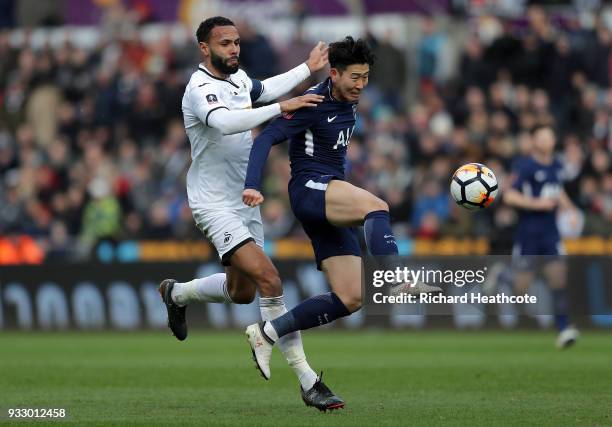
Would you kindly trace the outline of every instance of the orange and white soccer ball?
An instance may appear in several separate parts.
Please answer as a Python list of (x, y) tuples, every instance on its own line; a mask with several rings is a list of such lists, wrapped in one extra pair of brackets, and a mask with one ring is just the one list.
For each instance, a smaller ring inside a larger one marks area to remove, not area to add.
[(453, 198), (458, 205), (469, 210), (478, 210), (488, 207), (496, 199), (498, 192), (498, 183), (493, 171), (484, 165), (477, 163), (468, 163), (456, 170), (451, 180), (450, 191)]

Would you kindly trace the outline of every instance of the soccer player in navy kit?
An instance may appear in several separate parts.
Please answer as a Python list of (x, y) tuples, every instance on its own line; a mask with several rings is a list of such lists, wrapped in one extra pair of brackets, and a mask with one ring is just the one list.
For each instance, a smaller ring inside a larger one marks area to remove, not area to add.
[[(365, 41), (348, 37), (329, 46), (330, 77), (305, 92), (324, 96), (323, 102), (314, 108), (299, 110), (274, 120), (256, 139), (251, 151), (243, 195), (244, 204), (255, 207), (264, 201), (259, 191), (263, 168), (271, 146), (290, 139), (289, 150), (292, 176), (288, 186), (292, 210), (311, 240), (318, 268), (323, 271), (333, 292), (309, 298), (284, 315), (270, 321), (247, 327), (247, 335), (256, 364), (264, 376), (269, 377), (269, 362), (274, 343), (285, 334), (322, 325), (360, 310), (362, 299), (361, 290), (362, 274), (361, 253), (355, 227), (363, 225), (367, 247), (372, 255), (397, 255), (397, 246), (391, 227), (387, 203), (374, 195), (345, 181), (346, 150), (355, 126), (357, 103), (362, 91), (367, 85), (371, 66), (375, 60)], [(322, 410), (344, 407), (344, 401), (326, 390), (318, 390), (321, 396), (328, 396), (315, 406)], [(423, 283), (419, 291), (440, 290)], [(311, 401), (307, 391), (301, 390), (305, 402)]]
[(519, 259), (519, 270), (515, 278), (515, 286), (520, 293), (526, 291), (535, 276), (529, 258), (520, 259), (521, 255), (536, 255), (545, 256), (543, 270), (544, 275), (553, 294), (555, 321), (559, 333), (556, 346), (563, 348), (571, 346), (578, 339), (578, 331), (568, 323), (568, 299), (566, 289), (566, 266), (560, 255), (564, 254), (561, 240), (556, 223), (556, 209), (576, 209), (563, 189), (562, 180), (562, 164), (554, 157), (555, 137), (554, 131), (550, 126), (541, 125), (534, 128), (531, 133), (532, 141), (532, 154), (516, 161), (513, 173), (514, 179), (512, 186), (504, 196), (504, 202), (519, 209), (519, 218), (516, 230), (513, 255)]

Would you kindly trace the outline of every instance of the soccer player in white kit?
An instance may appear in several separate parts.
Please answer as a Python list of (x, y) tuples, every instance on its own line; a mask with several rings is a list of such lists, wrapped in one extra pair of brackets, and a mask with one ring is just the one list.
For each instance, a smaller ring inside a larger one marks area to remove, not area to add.
[[(307, 61), (283, 74), (261, 81), (249, 78), (239, 67), (240, 40), (238, 32), (232, 21), (223, 17), (214, 17), (201, 22), (196, 34), (204, 60), (193, 74), (186, 88), (182, 102), (185, 128), (190, 141), (192, 162), (187, 175), (188, 202), (197, 226), (216, 247), (226, 272), (182, 283), (167, 278), (160, 285), (159, 290), (168, 311), (168, 325), (177, 339), (184, 340), (187, 335), (185, 312), (187, 304), (198, 302), (247, 304), (253, 301), (257, 288), (260, 294), (260, 312), (263, 320), (271, 320), (285, 313), (281, 282), (278, 272), (263, 250), (264, 237), (260, 209), (243, 205), (242, 194), (252, 142), (251, 129), (283, 113), (289, 113), (304, 107), (315, 107), (324, 97), (317, 95), (307, 95), (253, 109), (252, 102), (269, 102), (288, 92), (314, 72), (323, 68), (327, 63), (327, 50), (321, 41), (311, 52)], [(302, 344), (300, 332), (282, 338), (279, 347), (299, 379), (302, 390), (310, 390), (320, 379), (307, 363)]]

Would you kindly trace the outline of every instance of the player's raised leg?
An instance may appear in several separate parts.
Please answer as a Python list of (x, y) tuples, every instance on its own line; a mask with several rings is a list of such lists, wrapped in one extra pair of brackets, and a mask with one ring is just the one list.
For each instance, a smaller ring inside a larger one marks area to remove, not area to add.
[(321, 266), (332, 288), (332, 292), (312, 297), (304, 301), (282, 316), (264, 323), (261, 329), (267, 342), (275, 343), (279, 338), (295, 331), (308, 329), (329, 323), (339, 318), (347, 316), (361, 308), (361, 258), (357, 256), (347, 255), (327, 258), (322, 261)]
[[(177, 339), (184, 340), (187, 336), (187, 328), (185, 316), (187, 305), (193, 303), (231, 303), (244, 304), (249, 303), (253, 300), (255, 293), (255, 286), (249, 278), (236, 272), (232, 274), (232, 269), (226, 269), (226, 273), (219, 273), (187, 282), (181, 283), (171, 279), (164, 280), (159, 286), (159, 290), (168, 312), (168, 325)], [(219, 253), (223, 265), (229, 266), (227, 259), (231, 258), (232, 254), (244, 244), (251, 243), (254, 239), (251, 231), (245, 226), (245, 222), (238, 211), (227, 209), (226, 210), (210, 211), (195, 210), (194, 217), (199, 229), (209, 238)], [(255, 235), (263, 241), (263, 232)], [(254, 229), (253, 233), (260, 231)]]
[(168, 325), (175, 337), (181, 341), (187, 338), (186, 312), (186, 308), (189, 303), (198, 302), (223, 303), (223, 302), (232, 303), (232, 302), (241, 303), (240, 300), (232, 300), (229, 293), (228, 282), (226, 273), (218, 273), (202, 278), (198, 278), (189, 282), (179, 283), (172, 279), (166, 279), (161, 282), (158, 289), (163, 301), (166, 306), (168, 315)]
[(367, 248), (372, 255), (397, 255), (397, 245), (390, 224), (389, 208), (386, 202), (367, 191), (342, 180), (331, 180), (328, 185), (325, 194), (325, 212), (327, 220), (332, 224), (341, 227), (364, 226), (364, 230)]
[[(345, 227), (363, 225), (366, 245), (371, 255), (376, 256), (398, 256), (397, 244), (390, 223), (389, 207), (386, 202), (367, 191), (342, 180), (331, 180), (328, 185), (325, 194), (325, 211), (327, 220), (334, 225)], [(398, 284), (391, 289), (392, 294), (407, 293), (441, 293), (441, 288), (420, 282)]]
[[(260, 294), (260, 310), (263, 321), (270, 320), (282, 315), (287, 312), (282, 293), (281, 280), (277, 270), (262, 249), (253, 242), (249, 242), (233, 253), (230, 260), (232, 267), (236, 272), (249, 279), (252, 284), (256, 284)], [(299, 379), (301, 387), (309, 389), (317, 382), (317, 376), (307, 362), (299, 332), (295, 332), (285, 336), (278, 344), (281, 351)], [(271, 375), (269, 365), (265, 368), (260, 367), (255, 359), (258, 368), (265, 379), (269, 379)]]

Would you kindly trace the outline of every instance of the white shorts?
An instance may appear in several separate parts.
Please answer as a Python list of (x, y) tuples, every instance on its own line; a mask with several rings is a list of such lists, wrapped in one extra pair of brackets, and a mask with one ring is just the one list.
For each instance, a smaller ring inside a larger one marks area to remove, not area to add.
[(241, 209), (203, 209), (193, 210), (192, 213), (197, 226), (213, 244), (218, 252), (220, 258), (223, 265), (230, 266), (230, 258), (236, 250), (248, 242), (253, 241), (263, 249), (264, 239), (263, 226), (259, 207), (253, 208), (246, 206)]

